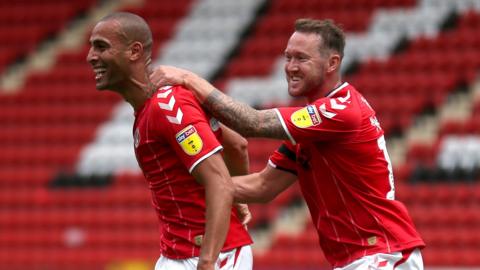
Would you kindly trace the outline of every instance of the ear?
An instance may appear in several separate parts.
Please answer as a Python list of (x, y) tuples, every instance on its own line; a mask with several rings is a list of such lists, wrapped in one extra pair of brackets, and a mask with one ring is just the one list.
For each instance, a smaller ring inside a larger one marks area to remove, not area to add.
[(143, 56), (143, 46), (140, 42), (136, 41), (130, 45), (130, 55), (129, 59), (132, 61), (135, 61), (139, 59)]
[(340, 55), (336, 53), (332, 53), (329, 58), (328, 63), (327, 72), (329, 72), (329, 73), (337, 71), (339, 69), (341, 61), (341, 59)]

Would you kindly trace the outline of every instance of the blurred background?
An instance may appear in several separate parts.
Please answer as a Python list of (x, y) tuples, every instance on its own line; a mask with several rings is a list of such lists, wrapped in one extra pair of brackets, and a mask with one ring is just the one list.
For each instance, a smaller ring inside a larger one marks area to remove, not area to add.
[[(426, 269), (480, 269), (480, 0), (162, 0), (109, 1), (105, 0), (0, 0), (0, 269), (29, 270), (83, 269), (138, 270), (152, 269), (159, 254), (158, 222), (150, 202), (150, 194), (135, 161), (131, 131), (133, 120), (133, 110), (114, 94), (96, 92), (94, 84), (94, 74), (86, 63), (89, 32), (98, 19), (115, 10), (131, 11), (144, 17), (153, 29), (155, 62), (188, 68), (213, 81), (217, 87), (238, 99), (259, 108), (296, 104), (287, 94), (283, 71), (282, 53), (293, 28), (294, 20), (301, 17), (332, 18), (343, 26), (348, 35), (343, 68), (344, 78), (362, 92), (376, 111), (386, 133), (389, 152), (394, 163), (397, 198), (405, 203), (427, 246), (423, 253)], [(296, 184), (268, 205), (250, 205), (254, 218), (249, 227), (254, 237), (254, 270), (293, 270), (330, 269), (320, 250), (317, 236)], [(280, 143), (272, 140), (249, 139), (252, 172), (264, 168), (269, 155)]]

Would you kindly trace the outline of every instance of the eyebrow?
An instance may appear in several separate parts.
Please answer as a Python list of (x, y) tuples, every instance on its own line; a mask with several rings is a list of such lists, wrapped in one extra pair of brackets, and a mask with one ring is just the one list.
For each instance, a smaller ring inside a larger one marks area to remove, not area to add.
[(90, 44), (94, 45), (95, 44), (103, 43), (109, 45), (111, 44), (106, 40), (102, 38), (94, 38), (96, 39), (91, 40), (93, 39), (90, 39)]

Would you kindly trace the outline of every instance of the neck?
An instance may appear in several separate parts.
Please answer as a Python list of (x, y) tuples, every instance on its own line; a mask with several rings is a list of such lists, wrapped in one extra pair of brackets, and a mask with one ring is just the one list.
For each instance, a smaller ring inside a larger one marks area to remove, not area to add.
[(318, 99), (323, 97), (332, 90), (336, 88), (341, 85), (342, 82), (339, 74), (335, 74), (331, 77), (326, 79), (325, 81), (317, 91), (313, 91), (312, 95), (307, 97), (308, 102), (311, 103)]
[(122, 87), (122, 91), (120, 93), (126, 102), (128, 102), (132, 106), (134, 110), (138, 110), (152, 95), (156, 88), (149, 80), (148, 70), (143, 69), (138, 72), (133, 72), (131, 76), (127, 80), (124, 87)]

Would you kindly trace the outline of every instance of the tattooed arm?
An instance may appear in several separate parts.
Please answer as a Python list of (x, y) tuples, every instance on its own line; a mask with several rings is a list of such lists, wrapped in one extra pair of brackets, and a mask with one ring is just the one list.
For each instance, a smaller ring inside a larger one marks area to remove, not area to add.
[(273, 109), (265, 110), (256, 110), (246, 104), (234, 101), (232, 98), (224, 94), (215, 88), (206, 98), (202, 105), (223, 123), (235, 130), (244, 136), (249, 137), (263, 137), (281, 139), (288, 139), (288, 138), (276, 113)]
[(216, 118), (242, 135), (246, 137), (262, 137), (280, 139), (289, 139), (276, 113), (273, 109), (265, 110), (256, 110), (246, 104), (235, 101), (230, 97), (224, 94), (204, 79), (189, 71), (169, 66), (158, 66), (150, 76), (153, 83), (159, 86), (182, 84), (193, 92), (206, 109)]

